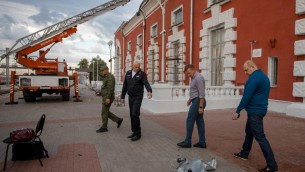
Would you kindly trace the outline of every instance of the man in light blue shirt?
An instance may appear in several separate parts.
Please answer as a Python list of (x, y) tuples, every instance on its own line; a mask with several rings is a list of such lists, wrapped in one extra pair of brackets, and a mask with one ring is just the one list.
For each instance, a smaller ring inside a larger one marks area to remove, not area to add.
[(194, 147), (205, 148), (206, 148), (205, 135), (205, 128), (203, 115), (205, 106), (206, 106), (205, 93), (205, 81), (202, 75), (196, 71), (193, 65), (191, 64), (187, 64), (189, 65), (186, 65), (184, 70), (185, 74), (191, 78), (190, 89), (190, 96), (188, 101), (187, 102), (187, 106), (191, 105), (189, 109), (188, 115), (186, 121), (186, 136), (185, 140), (177, 144), (179, 147), (186, 148), (191, 148), (192, 146), (192, 142), (191, 144), (193, 130), (195, 121), (197, 126), (199, 138), (199, 142), (193, 145)]

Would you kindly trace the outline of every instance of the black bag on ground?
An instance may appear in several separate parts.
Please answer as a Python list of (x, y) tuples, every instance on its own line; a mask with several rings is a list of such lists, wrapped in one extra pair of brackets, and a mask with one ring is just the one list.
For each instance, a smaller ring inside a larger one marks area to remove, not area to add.
[[(48, 156), (48, 152), (45, 149), (41, 141), (35, 141), (31, 143), (15, 143), (13, 144), (12, 153), (12, 161), (14, 161), (21, 160), (19, 161), (26, 160), (31, 160), (39, 158), (43, 158)], [(34, 150), (32, 146), (32, 145), (34, 146), (38, 157), (36, 157)]]

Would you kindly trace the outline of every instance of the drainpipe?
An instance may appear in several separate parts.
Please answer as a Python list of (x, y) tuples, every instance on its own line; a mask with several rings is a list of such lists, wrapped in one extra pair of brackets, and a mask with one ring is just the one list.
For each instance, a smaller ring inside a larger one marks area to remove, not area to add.
[(142, 39), (142, 50), (143, 48), (142, 52), (143, 56), (142, 55), (143, 59), (143, 63), (144, 63), (143, 67), (143, 71), (145, 71), (145, 35), (146, 23), (146, 19), (144, 18), (146, 18), (143, 12), (142, 11), (143, 19), (143, 24), (142, 37), (143, 41)]
[[(122, 57), (121, 60), (122, 58), (122, 63), (123, 75), (121, 72), (121, 76), (124, 76), (125, 76), (125, 35), (123, 31), (123, 29), (121, 30), (123, 39), (123, 43), (121, 44), (123, 44), (122, 48), (123, 46), (122, 51)], [(122, 78), (122, 77), (119, 79), (121, 80)]]
[(165, 51), (164, 53), (165, 49), (164, 50), (165, 46), (165, 19), (165, 6), (168, 0), (164, 1), (163, 5), (161, 2), (161, 0), (156, 0), (160, 6), (162, 10), (162, 33), (161, 31), (162, 37), (162, 54), (161, 69), (162, 67), (161, 74), (161, 82), (164, 83), (165, 71), (165, 59), (164, 55), (165, 57)]
[(141, 13), (143, 17), (142, 28), (142, 49), (143, 65), (143, 70), (145, 73), (145, 36), (146, 22), (146, 18), (145, 13), (141, 10), (143, 9), (139, 9), (138, 13), (137, 11), (137, 16), (140, 16), (140, 12)]
[(193, 5), (194, 1), (192, 0), (191, 0), (190, 19), (190, 62), (188, 63), (192, 64), (192, 55), (193, 47), (192, 49), (193, 45)]

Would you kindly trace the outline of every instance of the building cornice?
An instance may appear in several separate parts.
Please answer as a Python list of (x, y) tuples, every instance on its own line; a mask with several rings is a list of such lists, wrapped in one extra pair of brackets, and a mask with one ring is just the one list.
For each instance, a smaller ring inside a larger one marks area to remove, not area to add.
[[(140, 25), (143, 20), (143, 18), (142, 14), (139, 16), (138, 16), (135, 14), (127, 23), (126, 21), (126, 25), (123, 26), (123, 32), (126, 36), (130, 33), (136, 28)], [(156, 0), (150, 0), (142, 9), (142, 11), (146, 17), (146, 19), (151, 16), (154, 12), (160, 8), (160, 7)]]

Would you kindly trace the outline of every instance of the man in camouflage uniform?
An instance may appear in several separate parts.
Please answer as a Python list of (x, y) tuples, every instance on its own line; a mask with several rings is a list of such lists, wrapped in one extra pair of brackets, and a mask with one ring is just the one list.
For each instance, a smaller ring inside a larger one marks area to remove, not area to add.
[(108, 123), (108, 118), (117, 123), (117, 128), (119, 128), (121, 126), (123, 119), (118, 117), (109, 111), (112, 103), (114, 100), (115, 80), (114, 76), (111, 73), (110, 74), (107, 66), (102, 66), (100, 69), (100, 73), (103, 77), (103, 84), (101, 88), (102, 104), (102, 115), (101, 113), (102, 119), (102, 125), (100, 129), (96, 130), (97, 133), (106, 132), (108, 131), (107, 127)]

